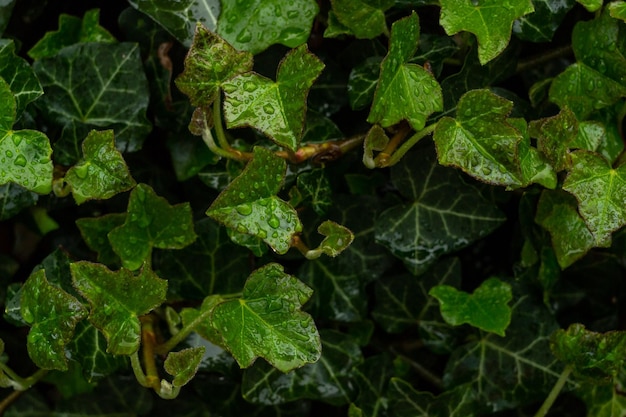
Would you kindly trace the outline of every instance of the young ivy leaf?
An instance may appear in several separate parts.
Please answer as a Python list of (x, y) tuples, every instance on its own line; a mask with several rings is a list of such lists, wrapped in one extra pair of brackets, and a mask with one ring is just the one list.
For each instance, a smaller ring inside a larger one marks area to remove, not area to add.
[(407, 120), (414, 130), (423, 130), (427, 116), (435, 112), (443, 110), (443, 99), (441, 88), (432, 74), (419, 65), (406, 62), (413, 56), (417, 49), (420, 29), (418, 15), (414, 12), (409, 16), (399, 20), (392, 25), (389, 52), (382, 62), (380, 76), (373, 102), (367, 121), (371, 123), (378, 123), (384, 127), (391, 126), (403, 120)]
[(529, 132), (531, 136), (538, 139), (537, 144), (538, 148), (548, 159), (556, 171), (560, 171), (569, 167), (569, 149), (578, 136), (578, 132), (579, 128), (577, 119), (573, 113), (568, 107), (564, 107), (558, 115), (551, 117), (532, 121), (529, 126)]
[(384, 130), (376, 123), (368, 132), (365, 138), (364, 143), (363, 164), (368, 168), (372, 169), (376, 167), (376, 164), (374, 158), (374, 151), (383, 151), (389, 142), (389, 138)]
[(333, 257), (337, 256), (351, 244), (354, 239), (353, 233), (348, 229), (346, 227), (329, 220), (322, 222), (318, 228), (318, 232), (325, 237), (316, 249), (309, 250), (306, 254), (306, 258), (311, 260), (319, 258), (323, 254)]
[(51, 159), (52, 151), (49, 140), (44, 133), (33, 130), (12, 130), (16, 115), (16, 101), (9, 85), (0, 77), (0, 185), (13, 182), (31, 191), (41, 194), (47, 194), (52, 190), (53, 166)]
[(120, 355), (130, 355), (138, 350), (140, 343), (141, 326), (138, 316), (146, 314), (163, 303), (166, 297), (167, 281), (161, 279), (148, 268), (143, 268), (138, 275), (127, 269), (123, 269), (113, 272), (103, 265), (83, 261), (70, 264), (70, 268), (74, 285), (81, 295), (87, 299), (91, 306), (89, 321), (103, 333), (107, 340), (107, 352)]
[(537, 183), (549, 189), (554, 189), (557, 185), (557, 178), (555, 170), (544, 155), (531, 145), (527, 122), (521, 118), (510, 118), (506, 121), (522, 134), (522, 140), (519, 144), (518, 148), (519, 160), (522, 183), (526, 185), (534, 183)]
[(590, 12), (594, 12), (598, 10), (602, 7), (603, 3), (603, 0), (577, 0), (578, 3), (582, 5)]
[(242, 298), (224, 302), (215, 307), (213, 318), (214, 325), (222, 335), (227, 348), (232, 354), (242, 368), (249, 367), (258, 356), (266, 359), (270, 364), (283, 372), (288, 372), (309, 363), (317, 362), (321, 354), (321, 346), (320, 337), (312, 317), (307, 313), (300, 311), (301, 306), (311, 297), (313, 291), (298, 279), (283, 272), (283, 267), (275, 263), (271, 263), (253, 272), (245, 284)]
[(497, 334), (504, 337), (506, 329), (510, 323), (512, 310), (508, 305), (512, 298), (511, 286), (495, 278), (490, 278), (482, 283), (472, 295), (447, 285), (439, 285), (432, 288), (428, 293), (439, 301), (442, 316), (450, 325), (457, 326), (466, 323), (483, 330)]
[(348, 29), (348, 33), (353, 34), (356, 38), (363, 39), (372, 39), (382, 34), (388, 34), (385, 11), (394, 5), (394, 0), (379, 0), (375, 1), (367, 0), (331, 0), (331, 4), (334, 15), (341, 25)]
[(325, 66), (319, 59), (309, 52), (305, 44), (288, 53), (279, 64), (277, 71), (276, 82), (255, 73), (239, 75), (222, 84), (226, 95), (224, 110), (228, 128), (251, 126), (263, 132), (279, 145), (295, 151), (298, 146), (303, 133), (308, 91)]
[(67, 359), (65, 353), (65, 346), (71, 341), (76, 324), (88, 314), (85, 307), (74, 297), (47, 281), (44, 270), (42, 269), (32, 274), (23, 285), (21, 299), (21, 314), (25, 321), (31, 325), (27, 340), (27, 349), (30, 357), (37, 366), (44, 369), (55, 369), (63, 371), (68, 369)]
[(302, 231), (302, 225), (294, 208), (276, 196), (281, 187), (286, 170), (286, 162), (269, 150), (261, 147), (255, 147), (252, 161), (246, 166), (244, 170), (214, 201), (205, 214), (226, 226), (239, 232), (252, 235), (262, 239), (275, 251), (280, 254), (286, 253), (290, 248), (293, 235)]
[(480, 63), (484, 65), (502, 52), (509, 43), (513, 22), (518, 18), (535, 11), (531, 0), (478, 0), (474, 1), (458, 0), (441, 0), (441, 12), (440, 23), (448, 35), (452, 35), (464, 30), (475, 34), (478, 40), (479, 47), (478, 52)]
[(619, 19), (626, 22), (626, 2), (619, 0), (621, 1), (614, 1), (608, 4), (608, 9), (611, 17), (618, 19)]
[(571, 154), (572, 162), (572, 167), (563, 185), (563, 189), (574, 195), (578, 201), (578, 210), (585, 221), (589, 229), (594, 236), (597, 246), (609, 246), (611, 239), (611, 233), (626, 225), (626, 207), (624, 203), (626, 199), (626, 164), (615, 169), (610, 166), (600, 155), (586, 151), (576, 151)]
[(187, 384), (195, 375), (203, 358), (205, 351), (205, 346), (200, 346), (182, 350), (178, 352), (170, 352), (164, 362), (164, 368), (168, 374), (175, 376), (171, 384), (175, 387), (181, 387)]
[(70, 186), (77, 205), (92, 199), (107, 199), (121, 192), (127, 191), (136, 185), (121, 154), (115, 147), (113, 130), (99, 131), (92, 130), (82, 144), (83, 158), (74, 166), (68, 170), (65, 176), (65, 180)]
[(192, 243), (197, 238), (194, 230), (191, 209), (188, 202), (172, 206), (163, 198), (156, 195), (152, 188), (144, 184), (138, 184), (131, 193), (127, 210), (128, 214), (124, 223), (109, 232), (108, 237), (114, 251), (121, 258), (123, 266), (131, 270), (137, 270), (149, 258), (153, 247), (164, 249), (180, 249)]
[(224, 343), (222, 337), (218, 331), (214, 326), (211, 320), (206, 319), (211, 316), (216, 306), (225, 300), (219, 295), (210, 295), (204, 299), (199, 309), (193, 308), (185, 308), (181, 310), (180, 315), (183, 327), (193, 327), (194, 331), (203, 338), (218, 346), (223, 347)]
[(193, 43), (185, 59), (185, 69), (175, 81), (177, 87), (188, 96), (193, 106), (208, 107), (218, 96), (222, 83), (236, 75), (252, 70), (253, 58), (249, 52), (239, 52), (223, 39), (200, 24), (197, 24)]

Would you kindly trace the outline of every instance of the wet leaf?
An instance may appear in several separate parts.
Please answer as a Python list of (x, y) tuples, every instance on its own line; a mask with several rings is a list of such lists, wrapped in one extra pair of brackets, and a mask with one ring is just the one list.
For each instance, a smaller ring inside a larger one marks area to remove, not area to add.
[(255, 147), (253, 159), (244, 170), (214, 201), (205, 214), (210, 217), (241, 233), (249, 234), (262, 239), (278, 253), (283, 254), (290, 248), (292, 236), (302, 230), (302, 226), (295, 210), (287, 203), (276, 196), (282, 185), (286, 169), (286, 164), (284, 160), (265, 148)]
[(613, 1), (608, 4), (608, 9), (610, 13), (610, 16), (621, 20), (626, 21), (626, 2), (622, 1)]
[(77, 323), (87, 315), (87, 311), (77, 299), (47, 281), (45, 271), (39, 270), (30, 276), (24, 284), (21, 296), (21, 314), (25, 321), (31, 325), (27, 340), (27, 347), (29, 355), (35, 364), (42, 369), (49, 369), (68, 370), (65, 348), (72, 338)]
[(175, 377), (172, 382), (173, 387), (181, 387), (187, 384), (195, 375), (205, 352), (205, 347), (194, 347), (175, 352), (170, 352), (164, 362), (164, 367), (167, 373)]
[(25, 208), (33, 206), (37, 203), (38, 195), (20, 186), (13, 183), (10, 183), (0, 186), (0, 221), (8, 219), (16, 215)]
[(343, 27), (347, 29), (347, 33), (351, 34), (357, 38), (371, 39), (383, 34), (388, 34), (388, 30), (386, 22), (385, 11), (394, 6), (394, 0), (331, 0), (333, 15)]
[(389, 142), (389, 138), (384, 130), (376, 123), (368, 132), (365, 138), (364, 143), (363, 162), (366, 167), (372, 169), (376, 167), (376, 162), (374, 158), (374, 151), (383, 151)]
[(167, 289), (167, 282), (159, 278), (148, 268), (144, 268), (135, 276), (131, 270), (123, 269), (114, 272), (102, 265), (83, 261), (71, 264), (72, 279), (77, 290), (88, 300), (91, 307), (89, 321), (103, 333), (107, 340), (107, 352), (118, 355), (130, 355), (139, 349), (141, 325), (138, 316), (146, 314), (164, 302)]
[(325, 65), (320, 60), (308, 51), (307, 46), (303, 45), (289, 52), (280, 63), (278, 68), (275, 82), (256, 73), (250, 73), (239, 75), (222, 84), (226, 97), (224, 105), (224, 114), (228, 128), (251, 126), (263, 132), (279, 145), (295, 151), (299, 144), (303, 132), (306, 109), (306, 101), (309, 90), (315, 80), (320, 74)]
[(326, 173), (321, 169), (315, 169), (313, 170), (304, 172), (299, 175), (296, 180), (296, 186), (300, 196), (301, 204), (311, 208), (317, 214), (321, 216), (325, 215), (328, 210), (332, 205), (332, 191), (329, 179)]
[(64, 179), (70, 186), (76, 203), (80, 204), (92, 199), (108, 199), (121, 192), (127, 191), (136, 185), (121, 154), (115, 147), (114, 135), (112, 130), (98, 132), (92, 130), (82, 144), (83, 158), (75, 165), (67, 171)]
[(52, 57), (61, 51), (64, 47), (80, 43), (96, 42), (101, 43), (116, 43), (118, 40), (99, 24), (99, 9), (93, 9), (86, 12), (82, 20), (79, 18), (65, 14), (60, 15), (58, 21), (58, 30), (54, 31), (48, 32), (28, 51), (28, 55), (35, 60)]
[(15, 45), (13, 40), (4, 39), (0, 39), (0, 78), (2, 78), (8, 83), (16, 101), (16, 119), (19, 119), (27, 104), (35, 100), (43, 94), (43, 89), (28, 62), (21, 58), (15, 54)]
[(93, 218), (85, 218), (77, 219), (76, 223), (86, 244), (94, 251), (98, 254), (97, 258), (99, 262), (111, 267), (120, 266), (121, 262), (120, 258), (115, 252), (108, 238), (108, 233), (114, 229), (124, 224), (126, 220), (126, 213), (115, 213)]
[(518, 18), (513, 24), (513, 33), (521, 39), (528, 40), (534, 42), (550, 42), (565, 16), (572, 8), (575, 4), (575, 0), (533, 0), (534, 12)]
[(223, 339), (218, 330), (214, 325), (212, 320), (206, 318), (211, 317), (217, 305), (218, 305), (225, 300), (219, 295), (210, 295), (204, 299), (200, 307), (201, 308), (185, 308), (181, 310), (180, 315), (183, 326), (192, 326), (195, 332), (203, 338), (216, 345), (222, 347), (224, 344)]
[(409, 383), (393, 376), (390, 381), (388, 395), (390, 406), (391, 415), (398, 417), (460, 417), (473, 416), (475, 409), (474, 399), (471, 392), (466, 390), (458, 389), (446, 391), (442, 394), (435, 397), (431, 392), (423, 391), (416, 391)]
[(482, 0), (475, 2), (468, 2), (461, 0), (442, 0), (440, 23), (448, 34), (452, 35), (460, 31), (467, 31), (476, 35), (479, 46), (478, 53), (481, 64), (485, 64), (501, 53), (509, 43), (513, 22), (518, 18), (534, 11), (533, 3), (529, 0)]
[(310, 315), (299, 310), (301, 306), (311, 297), (312, 290), (294, 277), (283, 272), (283, 267), (277, 264), (269, 264), (253, 272), (246, 283), (241, 298), (225, 302), (217, 306), (213, 314), (214, 325), (222, 335), (226, 346), (242, 368), (249, 367), (260, 356), (282, 372), (286, 372), (318, 360), (321, 353), (321, 345), (318, 331)]
[(220, 11), (220, 2), (216, 0), (204, 0), (201, 2), (190, 0), (181, 0), (174, 2), (169, 2), (165, 0), (130, 0), (129, 3), (133, 7), (149, 16), (163, 27), (185, 46), (189, 47), (192, 43), (197, 21), (210, 30), (215, 32)]
[(332, 221), (328, 220), (322, 223), (318, 228), (318, 232), (324, 236), (324, 239), (316, 249), (309, 250), (306, 255), (307, 259), (315, 259), (324, 254), (328, 256), (335, 257), (345, 250), (352, 242), (354, 240), (354, 236), (352, 232), (344, 226), (338, 224)]
[(185, 70), (175, 81), (178, 88), (188, 96), (192, 105), (197, 106), (208, 107), (218, 96), (221, 87), (224, 82), (237, 75), (251, 71), (253, 62), (252, 55), (247, 52), (239, 52), (223, 39), (201, 25), (197, 25), (193, 43), (185, 59)]
[(560, 171), (568, 168), (570, 163), (569, 156), (569, 150), (578, 136), (579, 128), (575, 115), (565, 106), (558, 115), (548, 118), (532, 121), (529, 126), (529, 132), (531, 136), (537, 138), (537, 147), (547, 158), (556, 171)]
[(587, 408), (587, 416), (600, 417), (612, 417), (626, 414), (626, 398), (611, 384), (608, 385), (604, 384), (599, 385), (593, 384), (586, 384), (578, 390), (580, 398), (584, 401)]
[(44, 133), (34, 130), (12, 130), (16, 115), (16, 102), (10, 86), (0, 77), (0, 185), (14, 183), (39, 194), (48, 194), (52, 188), (52, 167), (50, 142)]
[(194, 231), (191, 210), (188, 202), (172, 206), (163, 197), (159, 197), (148, 185), (138, 184), (131, 193), (129, 200), (126, 219), (124, 223), (109, 232), (108, 237), (112, 247), (126, 268), (136, 270), (149, 258), (153, 247), (164, 249), (181, 249), (195, 241), (196, 235)]
[(286, 3), (281, 0), (242, 0), (238, 2), (223, 2), (218, 24), (218, 34), (238, 49), (257, 54), (273, 44), (282, 44), (290, 48), (294, 48), (306, 42), (309, 36), (313, 21), (318, 12), (317, 3), (313, 0), (296, 0)]
[(603, 0), (576, 0), (577, 2), (581, 4), (590, 12), (594, 12), (601, 8), (603, 3)]
[(459, 249), (491, 232), (503, 222), (504, 218), (500, 211), (490, 202), (485, 199), (470, 185), (463, 182), (456, 171), (440, 166), (431, 150), (406, 155), (399, 164), (392, 167), (392, 182), (409, 202), (391, 207), (381, 213), (375, 225), (376, 241), (385, 246), (397, 257), (402, 260), (409, 271), (416, 275), (422, 273), (441, 256)]
[(417, 49), (420, 28), (418, 15), (414, 12), (410, 16), (393, 23), (388, 54), (381, 63), (381, 73), (371, 109), (367, 120), (371, 123), (379, 123), (384, 127), (391, 126), (403, 120), (407, 120), (413, 129), (420, 130), (424, 128), (426, 118), (434, 112), (443, 110), (443, 100), (441, 88), (432, 74), (419, 65), (406, 62), (413, 56)]

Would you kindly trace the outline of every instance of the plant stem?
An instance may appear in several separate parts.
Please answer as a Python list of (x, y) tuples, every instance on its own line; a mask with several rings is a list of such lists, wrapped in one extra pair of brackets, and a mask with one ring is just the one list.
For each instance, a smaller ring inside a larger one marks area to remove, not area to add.
[(139, 359), (138, 351), (130, 355), (131, 367), (136, 378), (139, 384), (147, 388), (151, 388), (147, 381), (146, 375), (145, 375)]
[(567, 381), (569, 376), (573, 369), (571, 366), (567, 366), (563, 371), (556, 382), (548, 396), (540, 408), (537, 412), (534, 417), (545, 417), (550, 409)]
[(47, 374), (49, 370), (39, 369), (29, 377), (23, 378), (18, 376), (9, 368), (5, 364), (0, 362), (0, 366), (2, 370), (14, 383), (14, 391), (11, 393), (0, 402), (0, 416), (3, 415), (4, 411), (24, 392), (31, 387)]
[(231, 151), (232, 149), (228, 141), (222, 124), (221, 105), (221, 94), (219, 94), (213, 104), (213, 116), (214, 126), (217, 138), (219, 144), (224, 150)]
[(535, 67), (540, 66), (552, 60), (559, 58), (565, 57), (572, 54), (573, 52), (571, 45), (567, 45), (556, 49), (551, 50), (518, 63), (516, 70), (516, 73), (522, 73), (527, 71)]
[(163, 343), (154, 347), (154, 353), (163, 355), (168, 353), (175, 347), (189, 336), (200, 323), (208, 318), (211, 314), (213, 310), (206, 310), (208, 311), (203, 311), (193, 320), (189, 323), (184, 326), (174, 335), (170, 339)]
[(16, 390), (12, 392), (0, 402), (0, 416), (4, 414), (4, 413), (8, 408), (11, 405), (25, 392), (23, 391)]
[[(203, 121), (202, 136), (203, 140), (210, 150), (219, 156), (230, 159), (233, 159), (244, 162), (251, 159), (252, 155), (248, 153), (244, 153), (234, 149), (227, 142), (223, 128), (221, 124), (221, 119), (217, 122), (214, 123), (218, 140), (226, 145), (223, 149), (216, 143), (205, 117)], [(218, 109), (218, 115), (214, 114), (214, 120), (218, 117), (222, 118), (219, 104), (219, 100), (216, 100), (217, 106), (213, 107)]]
[(438, 123), (434, 123), (417, 132), (401, 145), (390, 157), (386, 166), (392, 166), (396, 164), (413, 146), (423, 138), (431, 134), (435, 129)]
[(378, 154), (374, 160), (376, 167), (384, 167), (388, 166), (390, 155), (397, 149), (400, 144), (406, 137), (411, 130), (410, 126), (406, 123), (403, 123), (398, 131), (394, 135), (385, 148)]
[(156, 392), (161, 388), (160, 379), (155, 361), (155, 354), (154, 350), (156, 343), (156, 335), (154, 331), (153, 323), (154, 319), (152, 315), (148, 315), (140, 318), (142, 326), (141, 328), (142, 340), (142, 353), (144, 365), (146, 373), (146, 381)]

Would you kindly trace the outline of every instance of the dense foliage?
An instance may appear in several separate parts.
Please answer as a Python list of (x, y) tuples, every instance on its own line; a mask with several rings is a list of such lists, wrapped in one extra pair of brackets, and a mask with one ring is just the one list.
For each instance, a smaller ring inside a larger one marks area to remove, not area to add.
[(624, 285), (626, 246), (626, 174), (623, 132), (626, 101), (626, 2), (593, 0), (178, 0), (71, 2), (9, 0), (0, 4), (0, 295), (5, 309), (0, 330), (0, 412), (7, 416), (304, 416), (397, 417), (546, 416), (626, 417)]

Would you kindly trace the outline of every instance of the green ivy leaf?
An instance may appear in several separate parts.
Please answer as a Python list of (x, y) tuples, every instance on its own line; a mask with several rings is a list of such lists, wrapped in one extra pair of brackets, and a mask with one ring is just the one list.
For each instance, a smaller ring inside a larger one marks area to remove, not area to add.
[(614, 169), (599, 155), (585, 151), (576, 151), (571, 154), (572, 162), (572, 167), (563, 185), (563, 189), (574, 195), (578, 201), (578, 210), (594, 237), (597, 246), (608, 246), (611, 241), (611, 233), (617, 230), (626, 224), (626, 208), (623, 203), (626, 199), (626, 165)]
[(626, 2), (622, 1), (613, 1), (609, 3), (607, 7), (609, 11), (611, 17), (625, 21), (626, 21)]
[(355, 379), (359, 389), (358, 397), (354, 400), (354, 404), (362, 410), (362, 415), (368, 417), (386, 417), (389, 404), (387, 395), (387, 388), (389, 380), (392, 375), (392, 366), (390, 357), (386, 355), (378, 355), (370, 357), (357, 367), (355, 371), (356, 375)]
[(205, 214), (232, 229), (261, 238), (279, 254), (286, 253), (290, 247), (293, 235), (303, 230), (302, 226), (295, 210), (287, 203), (276, 196), (282, 185), (286, 169), (286, 162), (269, 150), (255, 146), (253, 159), (244, 170), (214, 201)]
[(244, 0), (237, 2), (223, 2), (218, 24), (218, 34), (238, 49), (248, 51), (254, 55), (274, 44), (279, 43), (291, 48), (296, 47), (306, 42), (309, 36), (313, 21), (319, 10), (317, 4), (314, 0), (296, 0), (286, 3), (280, 0)]
[(51, 158), (52, 151), (49, 140), (44, 133), (33, 130), (12, 130), (16, 115), (16, 102), (13, 94), (8, 84), (0, 77), (0, 185), (12, 182), (39, 194), (48, 194), (52, 188), (52, 172), (53, 168)]
[(28, 52), (28, 55), (35, 60), (52, 57), (61, 51), (64, 47), (80, 43), (96, 42), (101, 43), (116, 43), (118, 40), (99, 24), (99, 9), (93, 9), (86, 12), (82, 20), (79, 18), (65, 14), (60, 15), (58, 21), (58, 31), (47, 32)]
[(347, 88), (348, 95), (350, 106), (353, 110), (360, 110), (365, 108), (372, 103), (380, 76), (382, 58), (378, 56), (374, 56), (367, 59), (363, 62), (352, 69), (350, 73)]
[(38, 195), (20, 186), (13, 183), (8, 183), (4, 185), (0, 185), (0, 221), (8, 219), (16, 215), (25, 208), (33, 206), (37, 203)]
[(397, 257), (401, 259), (411, 273), (421, 274), (441, 256), (464, 247), (491, 232), (503, 222), (504, 218), (502, 214), (493, 204), (482, 197), (479, 191), (464, 182), (456, 171), (439, 165), (433, 151), (423, 151), (410, 154), (391, 169), (392, 181), (397, 188), (409, 201), (389, 208), (380, 214), (375, 226), (376, 241), (385, 246)]
[(522, 182), (525, 184), (537, 183), (549, 189), (554, 189), (557, 185), (557, 178), (555, 170), (549, 162), (545, 155), (535, 148), (531, 146), (530, 136), (528, 130), (528, 126), (524, 119), (508, 119), (508, 123), (519, 131), (522, 135), (522, 140), (518, 145), (519, 160)]
[(513, 33), (521, 39), (528, 40), (534, 42), (550, 42), (565, 16), (572, 8), (575, 4), (575, 0), (533, 0), (534, 12), (519, 18), (513, 23)]
[(581, 4), (590, 12), (594, 12), (598, 10), (602, 7), (603, 3), (603, 0), (575, 0), (580, 4)]
[(577, 210), (578, 205), (574, 197), (569, 194), (557, 191), (544, 191), (538, 203), (535, 221), (550, 232), (552, 244), (560, 267), (564, 269), (582, 257), (593, 247), (604, 243), (596, 240)]
[(76, 203), (80, 204), (92, 199), (107, 199), (121, 192), (127, 191), (136, 185), (121, 154), (115, 147), (114, 135), (112, 130), (105, 131), (91, 131), (82, 144), (83, 157), (78, 163), (68, 170), (64, 178), (71, 188)]
[(200, 347), (189, 348), (176, 352), (170, 352), (164, 362), (164, 368), (168, 374), (175, 376), (171, 384), (175, 387), (181, 387), (187, 384), (194, 377), (197, 372), (206, 349), (201, 345)]
[(211, 316), (216, 308), (224, 299), (219, 295), (210, 295), (204, 299), (199, 309), (191, 308), (185, 308), (181, 310), (180, 315), (183, 326), (191, 326), (198, 335), (212, 343), (220, 347), (224, 346), (224, 342), (222, 336), (214, 325), (213, 320), (207, 320), (206, 318)]
[(407, 382), (393, 376), (389, 383), (388, 397), (390, 406), (391, 415), (395, 417), (463, 417), (475, 415), (475, 398), (473, 398), (471, 391), (460, 389), (454, 389), (446, 391), (442, 394), (436, 397), (431, 392), (417, 391)]
[(196, 238), (194, 230), (191, 209), (188, 202), (172, 206), (162, 197), (157, 196), (152, 188), (144, 184), (138, 184), (131, 193), (129, 200), (126, 219), (123, 225), (117, 227), (109, 232), (108, 237), (114, 251), (121, 259), (124, 266), (129, 269), (136, 270), (149, 258), (153, 247), (164, 249), (180, 249), (194, 242)]
[(223, 39), (201, 25), (197, 25), (193, 43), (185, 59), (185, 69), (175, 81), (178, 88), (188, 96), (192, 105), (197, 106), (208, 107), (218, 96), (221, 87), (224, 82), (237, 75), (245, 73), (252, 69), (253, 61), (252, 55), (248, 52), (239, 52)]
[(333, 15), (341, 25), (347, 29), (347, 33), (351, 34), (360, 39), (371, 39), (383, 34), (388, 34), (388, 30), (386, 22), (385, 11), (394, 6), (394, 0), (331, 0)]
[(128, 43), (111, 44), (95, 43), (80, 43), (63, 48), (55, 56), (34, 61), (33, 67), (46, 93), (36, 103), (47, 121), (63, 129), (55, 149), (59, 162), (68, 165), (75, 163), (80, 157), (78, 144), (91, 129), (114, 128), (117, 148), (128, 153), (140, 149), (144, 138), (151, 129), (150, 124), (146, 118), (146, 111), (148, 104), (148, 86), (137, 45)]
[(282, 372), (286, 372), (318, 360), (321, 353), (321, 345), (318, 332), (311, 316), (301, 311), (299, 307), (311, 297), (312, 290), (294, 277), (283, 272), (282, 266), (275, 264), (269, 264), (253, 272), (244, 286), (242, 298), (224, 302), (216, 307), (213, 314), (213, 323), (222, 335), (226, 346), (242, 368), (249, 367), (258, 356), (262, 357)]
[(0, 39), (0, 77), (10, 84), (10, 88), (14, 95), (16, 103), (16, 119), (19, 119), (27, 104), (35, 100), (43, 94), (43, 89), (29, 63), (15, 54), (15, 45), (13, 40), (4, 39)]
[(551, 117), (532, 121), (529, 126), (529, 132), (531, 136), (537, 138), (537, 147), (547, 158), (556, 171), (560, 171), (568, 168), (570, 163), (569, 156), (569, 150), (579, 134), (579, 127), (576, 117), (568, 107), (564, 107), (558, 115)]
[(448, 285), (438, 285), (432, 288), (428, 293), (439, 301), (442, 315), (447, 322), (454, 326), (469, 324), (480, 329), (497, 334), (504, 337), (506, 329), (510, 323), (511, 317), (511, 309), (508, 305), (512, 298), (512, 294), (510, 285), (496, 278), (490, 278), (485, 281), (471, 294), (466, 293)]
[(384, 127), (391, 126), (403, 120), (407, 120), (414, 130), (423, 130), (427, 116), (435, 112), (443, 110), (443, 99), (440, 87), (433, 75), (419, 65), (406, 62), (416, 53), (420, 29), (418, 16), (414, 11), (410, 16), (397, 21), (392, 25), (392, 29), (388, 54), (381, 63), (381, 73), (370, 113), (367, 120), (371, 123), (379, 123)]
[(604, 333), (599, 333), (587, 330), (584, 325), (576, 323), (569, 326), (567, 330), (560, 329), (552, 336), (551, 349), (557, 358), (573, 368), (573, 372), (579, 377), (583, 378), (587, 381), (598, 384), (612, 382), (623, 367), (626, 356), (626, 333), (622, 331), (611, 331)]
[(318, 228), (318, 232), (325, 237), (316, 249), (309, 250), (306, 254), (307, 259), (315, 259), (324, 254), (328, 256), (335, 257), (345, 250), (352, 242), (355, 239), (353, 233), (346, 227), (329, 220), (322, 222)]
[(310, 171), (306, 171), (298, 175), (296, 182), (296, 188), (300, 197), (300, 204), (304, 204), (312, 209), (317, 214), (321, 216), (325, 215), (328, 210), (332, 205), (332, 191), (329, 179), (326, 173), (323, 169), (315, 169)]
[(245, 399), (253, 403), (267, 405), (284, 403), (297, 400), (306, 399), (316, 400), (337, 406), (349, 403), (354, 396), (355, 388), (351, 383), (354, 367), (360, 364), (363, 360), (359, 346), (352, 337), (332, 330), (322, 330), (320, 334), (322, 342), (322, 355), (316, 363), (306, 365), (289, 373), (285, 374), (263, 362), (258, 362), (244, 372), (242, 383), (242, 394)]
[(222, 84), (226, 97), (224, 105), (224, 113), (228, 128), (251, 126), (263, 132), (279, 145), (295, 151), (303, 133), (307, 94), (314, 81), (320, 74), (325, 65), (320, 60), (308, 51), (305, 44), (288, 53), (280, 63), (277, 71), (276, 82), (255, 73), (251, 73), (239, 75)]
[(483, 65), (497, 56), (505, 49), (509, 42), (513, 21), (518, 18), (534, 11), (533, 3), (529, 0), (480, 0), (476, 2), (469, 2), (462, 0), (442, 0), (440, 23), (448, 35), (453, 35), (460, 31), (467, 31), (476, 35), (479, 44), (478, 53), (480, 61)]
[(13, 8), (17, 0), (8, 0), (3, 3), (0, 7), (0, 35), (1, 37), (8, 24), (12, 14)]
[(626, 414), (626, 400), (620, 390), (619, 392), (613, 384), (586, 384), (578, 390), (578, 396), (584, 401), (587, 408), (587, 415), (595, 417), (610, 417), (622, 415)]
[(167, 281), (160, 279), (148, 268), (144, 268), (135, 276), (131, 270), (123, 269), (114, 272), (102, 265), (83, 261), (70, 264), (73, 282), (76, 288), (88, 301), (91, 307), (89, 321), (103, 333), (107, 340), (107, 352), (118, 355), (131, 355), (139, 348), (141, 327), (138, 316), (146, 314), (164, 302), (167, 289)]
[(110, 267), (116, 267), (121, 265), (121, 260), (114, 250), (108, 238), (108, 233), (125, 223), (127, 215), (126, 213), (115, 213), (93, 218), (85, 218), (77, 219), (76, 223), (85, 242), (89, 248), (96, 252), (98, 261)]
[(376, 167), (376, 163), (374, 157), (374, 151), (383, 151), (389, 142), (389, 138), (384, 130), (376, 123), (368, 132), (364, 140), (363, 164), (368, 168), (372, 169)]
[(72, 338), (76, 324), (86, 316), (87, 312), (81, 303), (75, 298), (47, 281), (45, 271), (39, 270), (31, 275), (24, 284), (21, 297), (21, 314), (25, 321), (31, 325), (27, 340), (27, 347), (29, 355), (37, 366), (44, 369), (56, 369), (64, 371), (68, 369), (65, 347)]
[(149, 16), (163, 27), (185, 46), (188, 47), (192, 44), (197, 21), (210, 30), (215, 31), (220, 13), (220, 2), (215, 0), (205, 0), (201, 2), (190, 0), (180, 0), (172, 3), (165, 0), (129, 0), (130, 5), (136, 9)]

